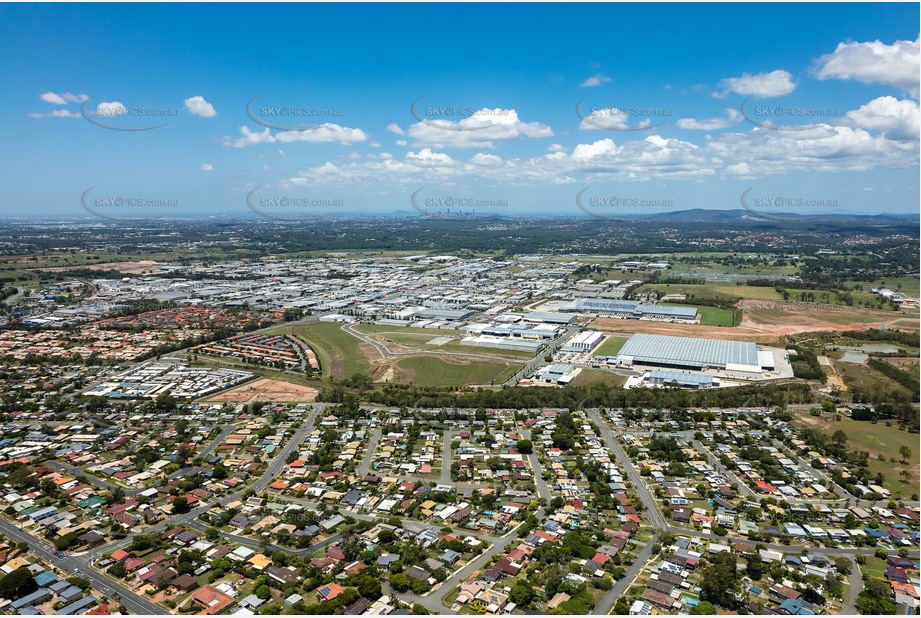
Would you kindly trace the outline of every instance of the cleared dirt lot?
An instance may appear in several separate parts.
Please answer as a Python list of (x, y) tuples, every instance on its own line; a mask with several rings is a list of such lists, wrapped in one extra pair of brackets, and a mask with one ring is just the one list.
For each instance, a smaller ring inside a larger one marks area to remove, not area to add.
[(311, 402), (315, 400), (319, 392), (317, 389), (268, 378), (261, 378), (203, 399), (202, 401), (211, 402), (232, 402), (236, 403), (263, 402)]
[(687, 324), (607, 318), (598, 318), (593, 325), (606, 332), (623, 334), (644, 333), (720, 339), (734, 339), (774, 344), (781, 336), (813, 331), (842, 331), (875, 328), (885, 325), (917, 329), (919, 320), (917, 315), (905, 315), (891, 312), (841, 307), (825, 308), (808, 303), (801, 306), (777, 303), (773, 305), (757, 300), (742, 300), (739, 305), (743, 310), (743, 317), (738, 327), (718, 327)]
[[(109, 270), (115, 270), (127, 274), (147, 274), (159, 271), (160, 262), (149, 260), (139, 260), (141, 261), (118, 262), (99, 263), (90, 265), (82, 265), (78, 268), (98, 271)], [(75, 266), (63, 266), (61, 267), (50, 267), (38, 269), (43, 271), (54, 272), (73, 270)]]

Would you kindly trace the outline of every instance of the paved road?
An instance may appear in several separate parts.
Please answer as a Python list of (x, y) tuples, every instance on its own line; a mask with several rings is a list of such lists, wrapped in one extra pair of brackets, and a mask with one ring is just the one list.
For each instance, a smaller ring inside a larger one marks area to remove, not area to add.
[(841, 613), (851, 615), (857, 615), (856, 601), (858, 596), (863, 589), (864, 585), (860, 568), (856, 561), (852, 557), (852, 570), (849, 579), (849, 586), (848, 595), (842, 608)]
[(213, 450), (219, 446), (219, 445), (236, 430), (236, 425), (226, 425), (222, 430), (219, 435), (200, 452), (196, 457), (203, 459), (207, 458)]
[(806, 460), (787, 448), (777, 440), (773, 440), (774, 446), (791, 457), (801, 465), (807, 471), (817, 478), (821, 480), (826, 487), (831, 487), (842, 499), (849, 499), (858, 500), (858, 498), (849, 493), (845, 488), (836, 483), (822, 472), (816, 469)]
[[(530, 465), (536, 488), (539, 495), (545, 500), (547, 507), (553, 497), (552, 493), (547, 483), (543, 478), (541, 472), (541, 466), (536, 452), (532, 448), (532, 452), (528, 456)], [(532, 439), (532, 431), (522, 431), (522, 436), (529, 440)]]
[(89, 482), (109, 491), (113, 491), (120, 488), (126, 496), (130, 497), (138, 494), (146, 488), (127, 488), (118, 486), (92, 473), (88, 472), (83, 468), (69, 466), (53, 460), (48, 460), (44, 464), (58, 471), (74, 476), (84, 476)]
[(618, 598), (622, 596), (642, 570), (652, 554), (653, 545), (658, 541), (658, 533), (657, 533), (644, 547), (625, 571), (623, 577), (616, 582), (611, 589), (606, 592), (596, 605), (592, 613), (595, 615), (605, 615), (609, 613), (615, 604)]
[(445, 430), (443, 437), (441, 469), (439, 479), (439, 483), (444, 484), (451, 484), (452, 482), (450, 472), (452, 456), (452, 452), (451, 445), (454, 432), (449, 430)]
[[(221, 537), (226, 540), (243, 545), (255, 546), (272, 553), (279, 552), (301, 556), (309, 556), (318, 551), (338, 542), (344, 538), (343, 534), (335, 534), (306, 548), (300, 549), (295, 549), (270, 543), (264, 542), (260, 539), (223, 532), (221, 532)], [(188, 521), (186, 525), (203, 533), (209, 528), (198, 520)]]
[(602, 438), (615, 455), (620, 465), (624, 469), (635, 488), (644, 506), (651, 523), (656, 529), (663, 529), (667, 527), (666, 522), (659, 509), (658, 503), (649, 491), (646, 484), (635, 469), (630, 459), (622, 447), (617, 441), (613, 433), (597, 410), (587, 410), (586, 413), (599, 429)]
[(729, 481), (735, 483), (738, 487), (741, 494), (748, 498), (758, 498), (755, 492), (741, 479), (735, 473), (724, 466), (711, 450), (697, 440), (693, 439), (691, 441), (692, 446), (704, 455), (710, 464), (723, 476)]
[(71, 575), (82, 577), (89, 580), (95, 589), (112, 599), (117, 600), (135, 614), (145, 615), (159, 615), (164, 613), (163, 609), (118, 582), (91, 569), (89, 556), (71, 556), (61, 559), (55, 557), (53, 548), (40, 539), (3, 520), (0, 520), (0, 529), (6, 537), (15, 541), (28, 543), (32, 552), (47, 563), (52, 564)]
[(363, 456), (362, 462), (357, 473), (357, 477), (360, 479), (364, 478), (370, 471), (371, 466), (375, 452), (382, 434), (381, 429), (373, 429), (371, 432), (368, 445)]
[(312, 430), (318, 413), (321, 408), (316, 405), (306, 420), (284, 447), (271, 461), (267, 469), (259, 479), (252, 485), (252, 489), (259, 493), (272, 482), (281, 472), (287, 464), (287, 458), (294, 450), (298, 448)]
[(526, 363), (523, 368), (506, 382), (505, 385), (510, 386), (517, 385), (521, 379), (531, 376), (538, 366), (545, 364), (545, 356), (553, 354), (568, 340), (579, 331), (579, 326), (568, 326), (561, 335), (548, 344), (540, 353)]

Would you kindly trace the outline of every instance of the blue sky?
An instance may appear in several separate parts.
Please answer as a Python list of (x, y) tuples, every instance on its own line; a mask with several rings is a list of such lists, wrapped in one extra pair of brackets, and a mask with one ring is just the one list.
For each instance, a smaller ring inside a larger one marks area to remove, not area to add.
[[(412, 213), (414, 192), (426, 209), (441, 209), (445, 199), (466, 200), (481, 212), (582, 214), (575, 199), (579, 192), (598, 216), (693, 208), (736, 209), (749, 188), (749, 206), (769, 212), (919, 212), (918, 4), (911, 4), (298, 5), (44, 5), (0, 6), (0, 49), (7, 60), (1, 106), (5, 197), (0, 215), (85, 215), (81, 195), (103, 213), (142, 216), (209, 214), (250, 215), (254, 202), (265, 215), (303, 216), (317, 212)], [(132, 208), (106, 201), (118, 195), (155, 202)], [(297, 114), (277, 115), (275, 107), (297, 108)]]

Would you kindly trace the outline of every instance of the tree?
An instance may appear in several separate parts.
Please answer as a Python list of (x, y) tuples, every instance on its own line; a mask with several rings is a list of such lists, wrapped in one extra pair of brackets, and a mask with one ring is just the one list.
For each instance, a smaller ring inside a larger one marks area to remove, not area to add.
[(524, 454), (531, 454), (533, 451), (533, 446), (531, 441), (526, 439), (517, 441), (517, 446), (519, 453)]
[(509, 599), (521, 608), (527, 607), (530, 603), (533, 597), (533, 590), (532, 586), (523, 581), (520, 580), (512, 587)]
[(288, 308), (283, 311), (283, 320), (286, 322), (296, 321), (302, 317), (302, 310), (297, 308)]
[(707, 566), (701, 583), (702, 599), (726, 608), (733, 608), (737, 600), (736, 594), (739, 587), (735, 555), (725, 551), (717, 554), (712, 558), (712, 562)]
[(909, 458), (911, 457), (912, 451), (910, 447), (906, 445), (899, 446), (899, 453), (902, 458), (902, 463), (907, 463)]
[(32, 593), (38, 589), (38, 586), (34, 579), (31, 571), (26, 567), (20, 567), (7, 574), (0, 578), (0, 598), (15, 600)]
[(358, 578), (357, 584), (357, 588), (362, 597), (372, 600), (377, 600), (381, 595), (381, 583), (377, 578), (369, 575)]
[(172, 501), (172, 509), (173, 514), (183, 514), (189, 512), (190, 508), (187, 500), (185, 496), (176, 496)]
[(407, 575), (403, 573), (398, 573), (390, 576), (390, 584), (392, 588), (398, 592), (404, 592), (409, 589), (410, 585), (410, 581)]
[(256, 588), (254, 594), (261, 599), (268, 599), (271, 595), (271, 590), (269, 586), (264, 583)]
[(851, 561), (844, 557), (838, 557), (834, 562), (837, 572), (842, 575), (850, 575), (852, 571), (853, 566)]
[(846, 433), (841, 430), (837, 430), (832, 434), (831, 439), (835, 444), (841, 447), (845, 446), (848, 440)]
[(753, 554), (746, 557), (746, 572), (749, 577), (754, 580), (762, 579), (763, 571), (763, 564), (759, 554)]

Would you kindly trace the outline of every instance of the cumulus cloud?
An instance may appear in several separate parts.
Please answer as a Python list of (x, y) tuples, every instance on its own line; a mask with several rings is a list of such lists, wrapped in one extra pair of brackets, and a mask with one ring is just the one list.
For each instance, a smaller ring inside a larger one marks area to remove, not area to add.
[(723, 129), (739, 124), (742, 120), (742, 115), (738, 110), (731, 108), (726, 108), (726, 116), (702, 120), (687, 118), (677, 120), (676, 124), (678, 128), (690, 130), (702, 130), (709, 131)]
[(400, 126), (395, 123), (389, 123), (386, 128), (388, 131), (393, 133), (397, 135), (404, 135), (404, 131)]
[[(822, 124), (794, 134), (753, 128), (709, 136), (699, 143), (653, 134), (637, 140), (634, 135), (618, 135), (576, 145), (570, 150), (560, 146), (542, 155), (528, 158), (503, 158), (493, 153), (480, 151), (463, 161), (429, 146), (409, 152), (400, 158), (384, 153), (375, 157), (327, 163), (299, 174), (290, 182), (349, 186), (362, 182), (375, 187), (389, 186), (406, 188), (424, 182), (447, 184), (469, 179), (474, 182), (490, 181), (510, 186), (547, 186), (580, 182), (673, 180), (695, 182), (715, 177), (750, 179), (794, 172), (811, 171), (831, 173), (918, 167), (918, 140), (897, 140), (885, 135), (875, 135), (865, 128)], [(889, 127), (877, 117), (889, 117), (893, 103), (885, 100), (864, 107), (862, 121), (870, 125), (871, 118), (882, 131)]]
[(641, 121), (634, 127), (629, 124), (630, 116), (628, 113), (619, 108), (613, 107), (612, 108), (598, 109), (592, 110), (591, 114), (587, 117), (583, 116), (579, 126), (579, 130), (611, 130), (626, 131), (649, 128), (652, 124), (651, 119), (645, 119)]
[(910, 167), (918, 165), (918, 143), (893, 140), (881, 135), (874, 135), (860, 128), (822, 124), (803, 131), (792, 133), (786, 132), (766, 131), (758, 129), (743, 133), (723, 133), (718, 140), (711, 140), (706, 147), (711, 159), (721, 161), (727, 166), (744, 162), (748, 164), (751, 171), (760, 176), (806, 170), (820, 172), (847, 172)]
[(611, 82), (611, 78), (601, 74), (596, 74), (585, 79), (580, 85), (582, 87), (596, 87), (602, 85), (603, 83), (607, 83)]
[(495, 109), (483, 108), (470, 116), (457, 121), (441, 119), (433, 120), (423, 120), (410, 126), (407, 133), (414, 141), (416, 145), (437, 147), (480, 148), (491, 149), (495, 147), (495, 143), (521, 139), (526, 137), (533, 138), (553, 137), (553, 131), (549, 126), (539, 122), (523, 122), (514, 109)]
[(193, 115), (201, 117), (212, 117), (216, 116), (216, 112), (212, 104), (208, 102), (201, 96), (193, 96), (184, 100), (184, 104), (187, 110)]
[(903, 89), (917, 99), (919, 94), (919, 73), (921, 73), (921, 50), (919, 50), (920, 37), (914, 41), (899, 40), (890, 45), (885, 44), (878, 40), (870, 42), (841, 42), (834, 52), (822, 56), (815, 61), (814, 68), (816, 77), (821, 80), (830, 79), (856, 80), (865, 83), (877, 83), (895, 86)]
[(88, 95), (82, 94), (75, 95), (69, 92), (58, 94), (50, 91), (39, 95), (40, 100), (49, 103), (57, 105), (65, 105), (69, 103), (81, 103), (89, 99)]
[(95, 115), (106, 117), (113, 117), (126, 114), (128, 110), (122, 103), (116, 101), (112, 102), (102, 102), (98, 104), (95, 111)]
[(27, 114), (29, 117), (38, 119), (43, 118), (79, 118), (81, 117), (79, 113), (61, 109), (45, 113), (36, 112)]
[(366, 141), (368, 138), (367, 134), (360, 129), (340, 126), (336, 124), (327, 123), (311, 129), (284, 131), (274, 134), (267, 128), (262, 131), (254, 131), (244, 125), (239, 128), (242, 137), (234, 139), (229, 137), (224, 139), (224, 145), (237, 148), (241, 148), (262, 143), (288, 143), (297, 142), (320, 143), (329, 143), (336, 142), (345, 145)]
[(203, 163), (200, 167), (201, 170), (206, 172), (210, 172), (214, 170), (214, 166), (212, 164), (208, 163)]
[(722, 99), (731, 93), (760, 98), (768, 98), (786, 95), (793, 91), (796, 87), (791, 74), (784, 70), (776, 70), (769, 73), (752, 74), (746, 73), (739, 77), (726, 78), (720, 82), (721, 92), (714, 95)]
[(877, 98), (855, 110), (849, 111), (842, 120), (843, 125), (879, 132), (891, 139), (917, 141), (921, 135), (921, 113), (918, 102), (909, 100), (900, 100), (890, 96), (886, 96)]

